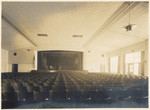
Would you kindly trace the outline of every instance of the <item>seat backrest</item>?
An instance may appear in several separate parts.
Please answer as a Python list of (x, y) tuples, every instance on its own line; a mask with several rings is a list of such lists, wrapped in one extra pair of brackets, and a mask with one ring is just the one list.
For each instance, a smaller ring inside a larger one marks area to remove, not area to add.
[(2, 88), (2, 92), (14, 92), (14, 88), (10, 85), (9, 84), (7, 85), (3, 85)]
[(6, 101), (18, 101), (17, 94), (16, 92), (4, 92), (3, 91), (2, 96), (5, 102)]

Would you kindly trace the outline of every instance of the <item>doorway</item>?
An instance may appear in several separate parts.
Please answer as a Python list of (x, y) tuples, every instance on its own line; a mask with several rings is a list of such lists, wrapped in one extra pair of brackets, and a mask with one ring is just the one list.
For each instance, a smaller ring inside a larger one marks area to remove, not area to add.
[(18, 64), (12, 64), (12, 72), (14, 73), (18, 73)]

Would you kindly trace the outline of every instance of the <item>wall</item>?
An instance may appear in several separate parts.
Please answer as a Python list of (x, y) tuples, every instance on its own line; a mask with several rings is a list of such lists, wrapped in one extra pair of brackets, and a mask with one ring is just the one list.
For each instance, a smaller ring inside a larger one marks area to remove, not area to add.
[(37, 61), (38, 57), (37, 51), (34, 51), (34, 60), (35, 58), (34, 63), (34, 70), (38, 70), (37, 69), (38, 59)]
[[(34, 58), (34, 54), (35, 54), (37, 53), (32, 50), (28, 52), (26, 49), (20, 49), (18, 50), (9, 51), (9, 65), (8, 72), (11, 72), (12, 70), (12, 64), (18, 64), (18, 72), (30, 72), (31, 70), (35, 70), (36, 68), (36, 64), (37, 62), (33, 60)], [(106, 72), (108, 72), (108, 60), (107, 55), (106, 53), (95, 50), (90, 50), (90, 52), (88, 51), (83, 51), (83, 70), (88, 70), (90, 72), (100, 72), (100, 69), (101, 68), (106, 69), (105, 70), (105, 73)], [(17, 54), (17, 56), (14, 56), (14, 52), (18, 53)], [(102, 53), (105, 56), (103, 57), (102, 58)], [(104, 71), (104, 70), (102, 70), (101, 71), (104, 72)], [(36, 57), (35, 58), (36, 60)], [(100, 66), (101, 64), (101, 67)]]
[(8, 65), (9, 67), (8, 62), (8, 51), (4, 49), (1, 49), (1, 72), (8, 72)]
[[(29, 72), (34, 69), (34, 51), (32, 50), (28, 51), (27, 49), (18, 49), (20, 50), (15, 50), (9, 51), (9, 70), (11, 73), (12, 69), (12, 64), (18, 64), (18, 72)], [(14, 57), (14, 53), (17, 53), (16, 57), (15, 55)]]
[[(86, 51), (84, 51), (83, 54), (83, 68), (84, 70), (88, 70), (90, 72), (104, 72), (104, 70), (102, 70), (102, 68), (105, 69), (105, 72), (108, 72), (108, 61), (107, 54), (103, 52), (95, 50), (89, 50), (91, 51), (88, 50)], [(100, 69), (101, 67), (101, 71)], [(103, 55), (105, 56), (102, 56)]]
[(111, 57), (116, 56), (120, 56), (120, 60), (119, 64), (120, 66), (119, 70), (121, 71), (118, 71), (122, 74), (123, 74), (125, 70), (123, 69), (125, 69), (124, 66), (124, 55), (129, 53), (143, 51), (145, 52), (144, 71), (146, 76), (148, 73), (148, 61), (147, 63), (148, 59), (148, 40), (143, 41), (145, 42), (141, 42), (137, 44), (133, 45), (123, 48), (116, 50), (112, 52), (108, 53), (108, 59)]

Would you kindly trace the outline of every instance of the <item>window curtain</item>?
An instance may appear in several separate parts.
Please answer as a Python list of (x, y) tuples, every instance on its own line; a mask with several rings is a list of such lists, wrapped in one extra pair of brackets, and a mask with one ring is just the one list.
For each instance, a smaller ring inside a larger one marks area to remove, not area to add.
[(140, 72), (143, 77), (145, 75), (144, 71), (145, 73), (144, 68), (145, 62), (144, 64), (145, 60), (145, 56), (144, 58), (145, 54), (145, 52), (143, 50), (141, 53), (141, 72)]
[(125, 75), (126, 74), (126, 70), (125, 59), (125, 55), (123, 55), (123, 74)]
[(118, 69), (117, 73), (120, 73), (120, 67), (121, 63), (120, 60), (120, 56), (118, 56)]

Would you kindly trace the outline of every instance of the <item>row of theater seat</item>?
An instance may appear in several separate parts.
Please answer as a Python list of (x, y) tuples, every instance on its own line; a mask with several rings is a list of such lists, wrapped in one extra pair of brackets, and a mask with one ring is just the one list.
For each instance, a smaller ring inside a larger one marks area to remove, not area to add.
[(27, 103), (33, 103), (47, 101), (61, 101), (78, 102), (83, 103), (81, 102), (100, 103), (114, 103), (118, 101), (132, 101), (138, 103), (147, 103), (148, 101), (148, 79), (147, 77), (131, 75), (109, 74), (111, 73), (92, 73), (84, 74), (77, 72), (69, 72), (65, 71), (67, 72), (44, 73), (39, 72), (29, 73), (20, 73), (16, 74), (10, 73), (6, 74), (2, 74), (2, 107), (5, 108), (12, 108)]

